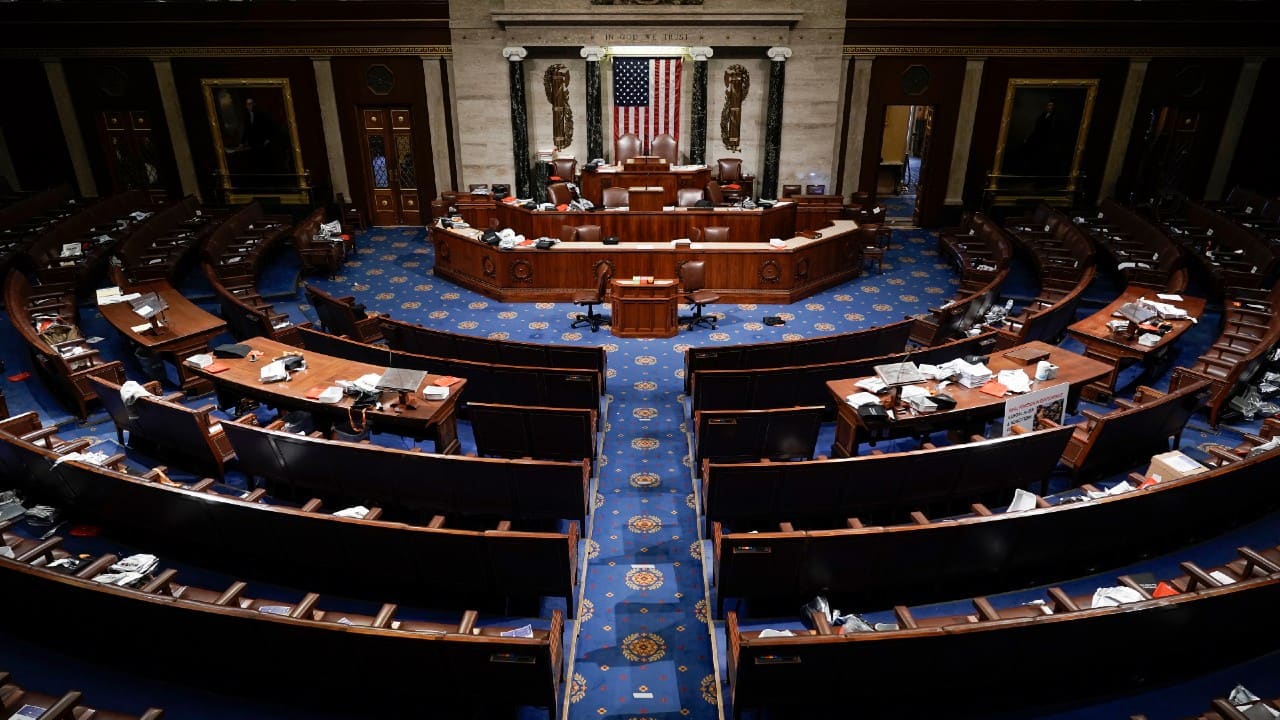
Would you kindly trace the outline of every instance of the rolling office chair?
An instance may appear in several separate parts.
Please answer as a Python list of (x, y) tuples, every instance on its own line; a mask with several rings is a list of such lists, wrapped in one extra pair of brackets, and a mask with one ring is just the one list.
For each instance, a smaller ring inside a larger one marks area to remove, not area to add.
[(650, 154), (665, 159), (669, 165), (677, 165), (679, 158), (679, 151), (677, 142), (672, 135), (663, 133), (652, 139)]
[(586, 306), (587, 310), (586, 314), (577, 314), (574, 320), (571, 324), (571, 328), (577, 328), (588, 324), (593, 332), (598, 332), (600, 325), (609, 323), (609, 317), (594, 313), (594, 306), (604, 303), (612, 273), (608, 263), (602, 262), (596, 268), (596, 276), (597, 284), (595, 290), (577, 294), (573, 299), (573, 304)]
[(702, 311), (704, 306), (708, 304), (719, 302), (720, 296), (713, 291), (705, 289), (705, 261), (698, 260), (686, 262), (680, 267), (679, 278), (683, 296), (694, 308), (694, 315), (687, 320), (686, 327), (691, 331), (695, 326), (704, 325), (712, 329), (716, 329), (717, 318), (713, 315), (704, 315)]
[(547, 186), (547, 201), (556, 206), (567, 205), (573, 200), (572, 193), (567, 183), (563, 182), (552, 183)]
[(625, 207), (629, 206), (629, 190), (624, 187), (610, 187), (604, 189), (602, 193), (602, 203), (605, 208), (612, 208)]
[(642, 155), (642, 146), (639, 137), (633, 133), (627, 133), (618, 137), (615, 143), (615, 148), (614, 163), (623, 163), (627, 160)]

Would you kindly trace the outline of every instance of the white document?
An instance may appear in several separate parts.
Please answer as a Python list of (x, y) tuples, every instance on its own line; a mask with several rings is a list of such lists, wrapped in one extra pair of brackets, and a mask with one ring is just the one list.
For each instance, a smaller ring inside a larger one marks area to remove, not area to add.
[(1030, 379), (1023, 370), (1019, 369), (1001, 370), (997, 377), (997, 381), (1005, 386), (1011, 393), (1024, 393), (1030, 391)]
[(1113, 607), (1129, 603), (1140, 602), (1145, 599), (1137, 590), (1124, 586), (1103, 587), (1096, 590), (1092, 599), (1091, 608)]
[(767, 628), (760, 631), (758, 637), (761, 638), (788, 637), (794, 637), (795, 634), (789, 630), (778, 630)]
[(1036, 495), (1020, 488), (1019, 488), (1015, 490), (1014, 496), (1006, 512), (1021, 512), (1036, 508)]
[(886, 389), (886, 384), (877, 377), (871, 376), (855, 382), (855, 386), (872, 393), (879, 393)]
[(879, 404), (879, 398), (872, 394), (867, 392), (860, 392), (846, 396), (846, 401), (854, 408), (869, 404)]

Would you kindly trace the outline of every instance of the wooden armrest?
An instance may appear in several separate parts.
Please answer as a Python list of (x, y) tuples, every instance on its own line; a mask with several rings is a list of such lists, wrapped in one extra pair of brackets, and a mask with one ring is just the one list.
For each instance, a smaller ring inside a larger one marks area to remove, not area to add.
[(846, 524), (849, 529), (861, 529), (866, 526), (861, 522), (859, 518), (856, 517), (846, 518)]
[(388, 627), (397, 609), (397, 605), (393, 603), (386, 603), (381, 608), (372, 623), (372, 627), (379, 628), (384, 628)]
[(309, 614), (319, 598), (319, 595), (313, 592), (308, 592), (293, 608), (289, 615), (290, 618), (297, 619), (307, 619), (305, 616)]
[(139, 591), (146, 594), (154, 594), (163, 588), (167, 587), (168, 583), (176, 576), (177, 570), (173, 568), (167, 568), (155, 576), (145, 585)]
[(460, 621), (457, 632), (460, 634), (471, 635), (478, 618), (478, 612), (472, 609), (468, 609), (464, 613)]
[(1000, 615), (991, 605), (987, 598), (981, 596), (973, 598), (971, 602), (979, 617), (983, 621), (995, 621), (1000, 619)]
[(822, 612), (809, 607), (806, 612), (815, 629), (817, 635), (832, 635), (833, 633), (829, 618)]
[(1122, 585), (1139, 593), (1144, 599), (1149, 600), (1153, 598), (1147, 590), (1136, 583), (1131, 577), (1125, 575), (1119, 577), (1118, 580)]
[(76, 572), (76, 577), (83, 579), (91, 579), (119, 560), (118, 556), (114, 554), (106, 554), (96, 559)]
[(1280, 572), (1280, 566), (1248, 547), (1241, 547), (1236, 549), (1238, 553), (1245, 561), (1245, 566), (1242, 574), (1246, 577), (1251, 577), (1255, 570), (1261, 571), (1261, 574), (1268, 574)]
[(20, 563), (30, 563), (35, 559), (43, 556), (47, 556), (56, 548), (61, 545), (63, 539), (59, 536), (54, 536), (29, 549), (25, 552), (17, 556), (15, 560)]
[(312, 498), (300, 508), (302, 512), (312, 513), (317, 511), (323, 506), (323, 501), (319, 498)]
[(1195, 564), (1186, 560), (1178, 565), (1188, 577), (1188, 581), (1185, 591), (1190, 592), (1199, 587), (1211, 588), (1220, 586), (1221, 583)]
[(510, 520), (501, 520), (497, 525), (496, 530), (500, 532), (507, 532), (511, 530), (512, 524)]
[(906, 606), (898, 605), (893, 608), (894, 613), (900, 628), (905, 629), (918, 629), (918, 625), (909, 610)]
[(370, 508), (363, 519), (367, 521), (372, 521), (377, 520), (383, 515), (383, 509), (377, 506)]
[(189, 489), (196, 492), (202, 492), (214, 485), (216, 481), (212, 478), (205, 478), (194, 484)]
[(927, 525), (931, 524), (928, 518), (920, 511), (911, 511), (910, 516), (913, 522), (918, 525)]
[(1055, 612), (1072, 611), (1077, 611), (1080, 609), (1070, 597), (1059, 587), (1049, 587), (1048, 592), (1051, 599), (1051, 604)]
[(247, 583), (243, 581), (235, 581), (218, 597), (214, 604), (221, 606), (226, 606), (238, 601), (240, 596), (247, 587)]

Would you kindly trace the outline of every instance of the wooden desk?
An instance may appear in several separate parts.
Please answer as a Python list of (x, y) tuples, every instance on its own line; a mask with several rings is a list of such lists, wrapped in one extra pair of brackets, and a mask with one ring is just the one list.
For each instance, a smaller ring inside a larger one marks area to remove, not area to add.
[(662, 188), (664, 205), (675, 205), (677, 190), (681, 188), (704, 188), (711, 178), (710, 169), (706, 167), (697, 168), (673, 170), (658, 170), (582, 171), (580, 181), (580, 195), (598, 206), (603, 204), (603, 190), (610, 187), (658, 186)]
[[(1005, 402), (1012, 394), (1000, 399), (952, 381), (943, 391), (956, 400), (956, 407), (950, 410), (913, 415), (904, 410), (897, 413), (897, 417), (880, 427), (868, 427), (853, 407), (846, 402), (846, 397), (859, 391), (855, 383), (862, 378), (827, 381), (827, 387), (834, 400), (837, 411), (836, 439), (832, 447), (832, 457), (856, 456), (860, 442), (900, 437), (919, 436), (945, 429), (962, 431), (966, 438), (972, 434), (980, 434), (986, 422), (1002, 415)], [(991, 354), (987, 366), (994, 376), (1002, 370), (1023, 369), (1033, 378), (1035, 365), (1029, 365), (1004, 357), (1005, 353), (1022, 348), (1034, 349), (1047, 353), (1051, 362), (1059, 367), (1057, 377), (1049, 381), (1033, 381), (1033, 391), (1065, 383), (1070, 385), (1068, 405), (1074, 407), (1083, 386), (1105, 376), (1110, 369), (1107, 364), (1040, 342), (1033, 342)], [(929, 381), (921, 384), (934, 394), (937, 382)]]
[[(255, 363), (245, 359), (220, 359), (230, 367), (219, 374), (196, 368), (190, 370), (210, 381), (217, 387), (220, 407), (230, 407), (243, 398), (253, 398), (274, 407), (301, 409), (333, 421), (347, 421), (352, 398), (346, 396), (337, 404), (327, 404), (306, 398), (306, 393), (313, 387), (335, 385), (337, 380), (352, 380), (369, 373), (381, 375), (387, 368), (333, 357), (305, 350), (262, 337), (243, 340), (244, 345), (263, 352), (263, 357)], [(374, 427), (419, 439), (434, 437), (437, 454), (456, 453), (459, 447), (456, 430), (455, 406), (465, 384), (463, 380), (450, 387), (450, 396), (442, 401), (427, 401), (421, 397), (421, 386), (416, 394), (417, 407), (397, 410), (390, 407), (396, 398), (394, 393), (383, 393), (384, 410), (367, 409), (367, 419)], [(294, 373), (289, 381), (264, 384), (258, 380), (262, 366), (287, 352), (301, 353), (306, 361), (307, 370)], [(439, 375), (428, 375), (422, 386), (435, 382)]]
[(128, 301), (99, 306), (100, 311), (105, 319), (134, 344), (160, 356), (176, 366), (183, 391), (189, 394), (201, 394), (211, 391), (211, 386), (195, 374), (183, 361), (192, 355), (208, 351), (210, 341), (226, 328), (225, 322), (195, 305), (165, 281), (155, 281), (120, 289), (123, 294), (154, 292), (169, 305), (164, 314), (166, 324), (158, 328), (136, 332), (131, 328), (148, 322), (133, 310)]
[[(1121, 317), (1114, 315), (1122, 306), (1143, 297), (1162, 302), (1154, 296), (1157, 291), (1150, 288), (1130, 286), (1113, 302), (1093, 315), (1068, 326), (1067, 333), (1085, 344), (1085, 356), (1109, 364), (1110, 370), (1106, 377), (1088, 388), (1086, 398), (1106, 400), (1112, 394), (1120, 370), (1133, 362), (1142, 362), (1149, 373), (1154, 374), (1157, 368), (1168, 356), (1168, 349), (1180, 336), (1194, 325), (1190, 320), (1169, 320), (1174, 328), (1163, 335), (1154, 346), (1141, 345), (1136, 339), (1144, 332), (1140, 330), (1131, 338), (1127, 333), (1113, 334), (1106, 324)], [(1205, 299), (1184, 296), (1182, 300), (1167, 303), (1186, 310), (1190, 316), (1198, 318), (1203, 315)]]
[(629, 279), (615, 279), (611, 281), (612, 293), (612, 313), (611, 332), (618, 337), (668, 338), (677, 335), (678, 281), (671, 279), (658, 279), (649, 284), (641, 284)]
[(783, 202), (772, 208), (748, 210), (725, 207), (712, 209), (676, 208), (665, 210), (642, 211), (636, 208), (634, 197), (630, 210), (568, 211), (534, 211), (501, 202), (458, 207), (462, 216), (473, 228), (487, 228), (491, 219), (496, 218), (502, 227), (509, 227), (527, 237), (559, 237), (563, 226), (600, 225), (603, 236), (617, 236), (622, 243), (651, 243), (691, 237), (692, 227), (724, 226), (729, 228), (729, 241), (766, 243), (772, 238), (788, 238), (795, 235), (797, 203)]
[(630, 187), (628, 191), (629, 201), (629, 210), (643, 212), (662, 212), (664, 203), (664, 193), (662, 187)]
[[(672, 247), (669, 242), (627, 243), (611, 246), (590, 242), (559, 243), (550, 249), (523, 248), (500, 250), (477, 241), (478, 231), (431, 228), (431, 238), (436, 254), (435, 275), (503, 302), (568, 302), (578, 293), (596, 290), (595, 264), (603, 262), (611, 266), (614, 277), (625, 278), (636, 276), (677, 277), (680, 264), (689, 260), (705, 260), (706, 286), (718, 292), (723, 303), (791, 303), (861, 275), (861, 245), (853, 221), (842, 220), (821, 231), (821, 238), (788, 237), (781, 250), (752, 242), (701, 243), (698, 247)], [(615, 213), (594, 213), (591, 217), (606, 218)]]

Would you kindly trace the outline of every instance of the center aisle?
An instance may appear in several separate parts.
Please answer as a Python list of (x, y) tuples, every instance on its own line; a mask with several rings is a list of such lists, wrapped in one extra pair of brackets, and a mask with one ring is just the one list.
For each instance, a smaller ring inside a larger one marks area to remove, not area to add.
[[(722, 717), (721, 693), (713, 654), (696, 503), (689, 464), (683, 389), (683, 350), (691, 344), (701, 345), (785, 341), (854, 330), (895, 321), (942, 303), (954, 292), (956, 281), (949, 265), (939, 262), (932, 235), (922, 231), (897, 231), (880, 275), (872, 274), (790, 306), (712, 305), (707, 310), (723, 317), (717, 330), (699, 329), (667, 340), (619, 339), (604, 328), (598, 333), (568, 328), (578, 309), (566, 303), (502, 304), (432, 276), (432, 251), (420, 228), (373, 229), (360, 239), (361, 253), (335, 277), (310, 281), (338, 296), (353, 295), (370, 310), (451, 332), (522, 341), (604, 346), (608, 352), (607, 409), (591, 530), (581, 549), (587, 559), (580, 616), (565, 640), (564, 716), (573, 720), (684, 717), (707, 720)], [(762, 325), (763, 315), (780, 315), (787, 323), (779, 328)]]

